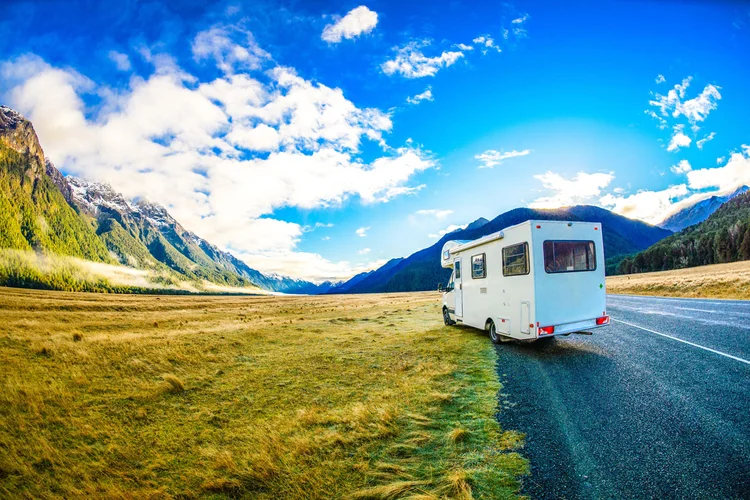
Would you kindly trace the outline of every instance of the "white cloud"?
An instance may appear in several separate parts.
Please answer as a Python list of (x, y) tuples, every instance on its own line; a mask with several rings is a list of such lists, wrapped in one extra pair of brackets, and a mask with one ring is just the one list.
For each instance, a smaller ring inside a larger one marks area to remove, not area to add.
[(127, 54), (122, 53), (112, 50), (108, 52), (108, 56), (115, 64), (118, 70), (123, 71), (129, 71), (131, 68), (131, 63), (129, 58)]
[(321, 238), (322, 241), (327, 241), (331, 239), (331, 237), (330, 236), (326, 236)]
[[(111, 185), (128, 197), (145, 197), (164, 205), (181, 224), (205, 239), (237, 254), (260, 270), (310, 277), (344, 276), (353, 269), (350, 263), (330, 263), (320, 256), (295, 250), (304, 228), (297, 224), (270, 217), (280, 207), (321, 208), (336, 206), (355, 197), (364, 203), (377, 203), (417, 192), (425, 186), (409, 184), (415, 174), (433, 166), (433, 161), (416, 147), (391, 148), (383, 137), (393, 128), (389, 115), (376, 109), (358, 107), (344, 96), (342, 91), (303, 79), (290, 68), (276, 67), (264, 73), (261, 81), (248, 74), (244, 63), (231, 63), (232, 72), (206, 83), (180, 69), (169, 57), (144, 52), (157, 67), (149, 78), (131, 78), (130, 87), (114, 96), (73, 70), (54, 68), (37, 57), (27, 56), (0, 65), (0, 98), (31, 119), (48, 156), (66, 172)], [(385, 149), (384, 155), (366, 162), (357, 155), (362, 141), (372, 141)], [(87, 93), (104, 93), (108, 99), (99, 110), (88, 110), (82, 98)], [(237, 53), (227, 45), (227, 53)]]
[(485, 152), (475, 155), (475, 159), (479, 160), (483, 164), (478, 167), (481, 168), (492, 168), (497, 165), (501, 164), (504, 160), (515, 157), (528, 155), (531, 151), (527, 149), (521, 151), (513, 150), (509, 152), (505, 152), (493, 150), (486, 150)]
[(684, 174), (692, 170), (690, 163), (686, 160), (682, 160), (677, 164), (671, 167), (671, 172), (678, 174)]
[(474, 47), (472, 46), (461, 43), (460, 43), (456, 45), (460, 50), (465, 51), (470, 51), (474, 50)]
[(433, 216), (438, 219), (443, 219), (455, 212), (452, 210), (430, 209), (422, 209), (415, 212), (416, 215), (424, 215)]
[(369, 248), (364, 248), (358, 251), (359, 256), (360, 255), (365, 255), (370, 253), (371, 251), (371, 249)]
[[(707, 168), (695, 170), (684, 160), (672, 168), (677, 173), (685, 173), (688, 180), (687, 184), (680, 184), (658, 191), (639, 191), (635, 194), (627, 196), (608, 194), (599, 199), (601, 204), (617, 213), (632, 218), (639, 219), (652, 224), (657, 224), (683, 209), (712, 196), (723, 196), (733, 192), (743, 185), (750, 185), (750, 146), (744, 144), (740, 151), (732, 153), (727, 164), (723, 167)], [(719, 158), (718, 164), (723, 163), (724, 158)]]
[(652, 118), (655, 119), (659, 122), (659, 129), (664, 130), (668, 128), (668, 124), (667, 120), (657, 114), (652, 110), (648, 109), (650, 110), (645, 110), (645, 114), (646, 114)]
[(397, 73), (407, 78), (418, 78), (430, 76), (435, 76), (440, 69), (451, 66), (459, 59), (464, 56), (463, 52), (457, 51), (444, 51), (438, 56), (428, 57), (423, 54), (422, 49), (429, 46), (432, 41), (426, 40), (421, 41), (413, 41), (400, 48), (395, 48), (396, 54), (394, 59), (388, 60), (381, 65), (382, 71), (388, 75), (393, 75)]
[(548, 172), (544, 174), (534, 176), (534, 178), (540, 180), (545, 188), (553, 192), (550, 196), (538, 198), (528, 205), (532, 208), (555, 208), (595, 202), (600, 195), (603, 188), (609, 185), (615, 176), (608, 173), (593, 173), (579, 172), (572, 179), (567, 179), (555, 172)]
[(359, 237), (365, 237), (367, 236), (367, 232), (371, 227), (372, 226), (368, 226), (366, 227), (362, 227), (358, 228), (355, 232)]
[(692, 141), (691, 138), (684, 134), (683, 130), (685, 126), (681, 124), (675, 126), (673, 130), (673, 134), (670, 141), (666, 151), (673, 152), (679, 151), (680, 148), (689, 147)]
[(343, 18), (337, 19), (335, 23), (326, 26), (321, 35), (321, 39), (329, 43), (337, 43), (341, 42), (343, 38), (348, 39), (352, 39), (357, 37), (364, 33), (369, 33), (374, 29), (378, 22), (378, 14), (365, 6), (359, 6), (348, 12)]
[(711, 84), (707, 85), (699, 95), (695, 98), (683, 101), (687, 89), (692, 81), (692, 77), (686, 77), (681, 84), (676, 85), (665, 95), (656, 93), (653, 100), (649, 101), (649, 105), (658, 108), (662, 116), (671, 116), (675, 118), (683, 116), (693, 125), (697, 128), (697, 123), (704, 121), (711, 111), (717, 108), (721, 95), (719, 91), (720, 87), (715, 86)]
[(722, 157), (718, 157), (716, 160), (717, 165), (721, 165), (726, 159), (723, 155)]
[(722, 167), (707, 168), (694, 170), (688, 173), (688, 183), (691, 188), (696, 190), (710, 188), (716, 188), (718, 193), (725, 194), (732, 192), (742, 185), (750, 185), (750, 145), (742, 145), (741, 151), (732, 152), (726, 165)]
[(409, 97), (406, 99), (408, 103), (413, 104), (417, 104), (424, 100), (433, 101), (434, 99), (432, 94), (431, 87), (428, 87), (425, 91), (412, 97)]
[(711, 133), (707, 135), (703, 138), (699, 140), (696, 143), (696, 147), (697, 145), (698, 149), (702, 149), (705, 144), (709, 141), (713, 140), (715, 136), (715, 132), (711, 132)]
[(451, 225), (444, 229), (439, 231), (438, 233), (431, 233), (427, 236), (432, 239), (437, 239), (449, 233), (456, 231), (460, 229), (465, 229), (469, 224), (464, 224), (462, 225)]
[(496, 45), (495, 40), (491, 36), (487, 35), (483, 35), (477, 37), (473, 39), (473, 43), (474, 43), (482, 47), (482, 53), (486, 54), (488, 50), (492, 49), (502, 53), (502, 49)]
[(197, 34), (192, 43), (192, 50), (195, 61), (199, 62), (205, 59), (213, 59), (220, 70), (227, 74), (231, 74), (238, 70), (255, 70), (260, 68), (263, 62), (270, 60), (270, 54), (264, 50), (256, 43), (252, 33), (236, 27), (215, 26)]
[(666, 81), (665, 77), (661, 74), (660, 74), (656, 77), (655, 82), (657, 85)]
[(686, 184), (682, 184), (659, 191), (639, 191), (635, 194), (627, 196), (615, 196), (611, 194), (607, 194), (600, 199), (600, 203), (614, 212), (629, 218), (638, 219), (653, 224), (659, 223), (666, 218), (665, 214), (669, 213), (675, 203), (675, 200), (688, 194), (688, 190)]

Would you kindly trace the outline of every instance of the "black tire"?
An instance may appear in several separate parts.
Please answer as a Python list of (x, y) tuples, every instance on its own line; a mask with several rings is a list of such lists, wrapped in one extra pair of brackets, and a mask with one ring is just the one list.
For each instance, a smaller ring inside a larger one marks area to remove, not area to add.
[(497, 334), (495, 325), (493, 321), (490, 321), (489, 326), (489, 336), (491, 341), (495, 344), (499, 344), (502, 342), (501, 335)]
[(450, 319), (450, 316), (447, 308), (443, 307), (443, 314), (444, 322), (446, 326), (451, 326), (455, 324), (455, 322)]

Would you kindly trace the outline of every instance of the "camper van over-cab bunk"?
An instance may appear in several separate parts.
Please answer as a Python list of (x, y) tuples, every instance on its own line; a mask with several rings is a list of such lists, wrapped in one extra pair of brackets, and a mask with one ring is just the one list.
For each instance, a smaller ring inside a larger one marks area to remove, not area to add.
[(591, 330), (610, 324), (606, 310), (605, 271), (602, 228), (600, 223), (530, 220), (472, 241), (453, 240), (445, 243), (441, 255), (441, 266), (453, 269), (448, 285), (443, 289), (442, 310), (446, 326), (459, 323), (488, 331), (492, 341), (496, 343), (511, 340), (536, 340), (542, 338), (579, 333), (591, 334)]

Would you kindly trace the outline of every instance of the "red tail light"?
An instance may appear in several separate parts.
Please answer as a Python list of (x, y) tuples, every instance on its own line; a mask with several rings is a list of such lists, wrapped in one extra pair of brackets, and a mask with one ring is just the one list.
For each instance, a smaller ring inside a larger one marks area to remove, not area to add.
[(596, 319), (596, 325), (608, 325), (610, 321), (610, 317), (608, 316), (603, 316)]
[(539, 336), (546, 335), (550, 335), (554, 333), (554, 326), (548, 326), (546, 327), (539, 327), (538, 330), (538, 334)]

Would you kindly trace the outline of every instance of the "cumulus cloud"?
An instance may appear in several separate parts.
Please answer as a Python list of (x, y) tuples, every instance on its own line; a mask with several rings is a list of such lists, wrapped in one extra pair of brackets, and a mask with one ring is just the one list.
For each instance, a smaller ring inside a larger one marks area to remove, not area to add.
[(428, 87), (425, 91), (412, 97), (407, 97), (407, 102), (411, 104), (417, 104), (424, 100), (429, 101), (433, 101), (434, 99), (432, 94), (431, 87)]
[(534, 176), (534, 178), (542, 182), (543, 187), (552, 192), (550, 196), (540, 197), (528, 205), (532, 208), (555, 208), (595, 202), (601, 194), (602, 189), (609, 185), (615, 176), (608, 173), (593, 173), (579, 172), (573, 177), (569, 179), (565, 178), (559, 174), (550, 171), (544, 174)]
[(711, 133), (707, 135), (701, 139), (696, 142), (696, 147), (697, 145), (698, 149), (702, 149), (705, 144), (706, 143), (714, 139), (715, 135), (716, 135), (715, 132), (711, 132)]
[(362, 227), (358, 228), (355, 232), (359, 237), (365, 237), (367, 236), (367, 232), (370, 228), (371, 230), (371, 226), (366, 226), (368, 227)]
[(685, 183), (659, 191), (647, 191), (643, 190), (628, 196), (616, 196), (609, 193), (600, 199), (600, 203), (614, 212), (629, 218), (638, 219), (654, 224), (662, 221), (678, 199), (688, 194), (688, 189)]
[(364, 248), (358, 251), (359, 256), (360, 255), (365, 255), (370, 253), (371, 251), (371, 249), (369, 248)]
[(741, 150), (734, 152), (730, 155), (726, 165), (722, 167), (706, 168), (693, 170), (687, 174), (690, 188), (697, 189), (716, 188), (717, 193), (726, 194), (731, 192), (744, 185), (750, 185), (750, 145), (742, 145)]
[(114, 62), (118, 70), (123, 71), (129, 71), (131, 68), (131, 63), (128, 55), (114, 50), (110, 50), (108, 54), (109, 59)]
[(230, 75), (237, 70), (255, 70), (260, 68), (263, 62), (270, 59), (270, 54), (261, 48), (256, 42), (251, 32), (243, 30), (235, 26), (230, 27), (224, 26), (214, 26), (197, 34), (192, 43), (193, 58), (198, 62), (208, 59), (213, 59), (219, 69)]
[(460, 51), (443, 51), (439, 56), (428, 57), (423, 54), (422, 50), (431, 44), (430, 40), (408, 42), (405, 46), (395, 48), (396, 54), (394, 58), (385, 62), (381, 66), (381, 70), (387, 75), (399, 74), (409, 79), (431, 76), (435, 76), (440, 69), (451, 66), (457, 61), (465, 55)]
[[(722, 196), (732, 193), (742, 186), (750, 185), (750, 146), (744, 144), (739, 151), (733, 152), (725, 166), (712, 168), (694, 169), (684, 160), (672, 168), (674, 172), (687, 175), (687, 184), (680, 184), (658, 191), (642, 190), (633, 195), (623, 196), (619, 193), (604, 195), (600, 200), (601, 204), (617, 213), (632, 218), (643, 220), (652, 224), (657, 224), (683, 209), (712, 196)], [(723, 163), (724, 158), (719, 158), (718, 164)]]
[[(149, 198), (165, 206), (179, 222), (202, 237), (234, 253), (258, 269), (308, 278), (346, 276), (355, 269), (349, 262), (329, 262), (317, 254), (300, 252), (295, 249), (304, 232), (301, 225), (272, 218), (273, 211), (281, 207), (318, 208), (337, 206), (354, 197), (364, 203), (379, 203), (416, 192), (425, 185), (409, 185), (414, 175), (433, 166), (433, 161), (417, 147), (389, 147), (384, 138), (393, 126), (388, 114), (372, 108), (360, 108), (346, 98), (341, 90), (303, 79), (290, 68), (276, 66), (256, 77), (249, 70), (257, 64), (244, 56), (246, 48), (200, 41), (199, 45), (213, 48), (203, 52), (227, 67), (224, 76), (207, 82), (182, 70), (169, 57), (144, 53), (157, 67), (149, 78), (132, 78), (129, 87), (113, 95), (73, 70), (54, 67), (37, 57), (27, 56), (0, 65), (0, 84), (3, 100), (27, 116), (33, 122), (47, 155), (66, 172), (111, 185), (126, 196)], [(363, 140), (382, 146), (384, 153), (366, 162), (358, 155)], [(99, 110), (87, 109), (83, 98), (88, 92), (110, 96)], [(224, 31), (218, 28), (207, 40)]]
[(442, 209), (423, 209), (415, 211), (415, 214), (418, 215), (429, 216), (433, 216), (438, 219), (443, 219), (452, 214), (454, 210)]
[(683, 174), (688, 172), (692, 170), (692, 168), (690, 164), (687, 160), (682, 160), (675, 165), (671, 167), (671, 171), (674, 173), (679, 174)]
[(673, 128), (673, 134), (667, 147), (667, 151), (671, 152), (675, 152), (682, 148), (689, 147), (692, 141), (692, 139), (686, 135), (683, 131), (685, 126), (681, 124), (677, 125)]
[(527, 149), (521, 151), (513, 150), (509, 152), (504, 152), (490, 149), (482, 153), (475, 155), (475, 159), (479, 160), (483, 164), (478, 167), (481, 168), (492, 168), (502, 163), (504, 160), (515, 157), (528, 155), (531, 151)]
[(658, 74), (655, 80), (656, 85), (662, 83), (666, 81), (665, 77), (661, 74)]
[(321, 35), (321, 39), (329, 43), (338, 43), (345, 39), (352, 39), (372, 31), (378, 23), (378, 14), (365, 6), (360, 6), (351, 10), (342, 18), (337, 19), (335, 23), (327, 25), (324, 29)]

